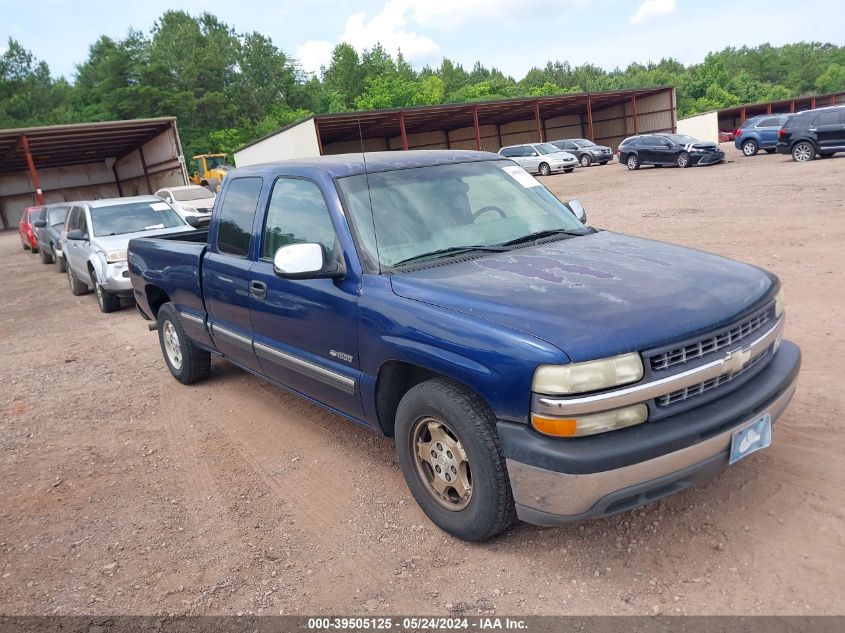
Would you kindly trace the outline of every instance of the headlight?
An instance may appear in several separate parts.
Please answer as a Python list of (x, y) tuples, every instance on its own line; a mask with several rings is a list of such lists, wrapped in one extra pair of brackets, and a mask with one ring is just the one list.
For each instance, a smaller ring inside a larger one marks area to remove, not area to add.
[(785, 294), (782, 286), (778, 292), (775, 298), (775, 317), (778, 318), (784, 313), (785, 309)]
[(106, 259), (108, 263), (115, 263), (127, 260), (127, 250), (120, 250), (110, 251), (106, 252)]
[(532, 390), (537, 393), (558, 395), (580, 393), (622, 385), (638, 381), (643, 377), (643, 366), (638, 353), (634, 352), (600, 360), (564, 365), (541, 365), (536, 369), (532, 383)]
[(531, 419), (532, 426), (538, 431), (548, 435), (562, 437), (576, 437), (597, 434), (632, 426), (645, 422), (648, 416), (647, 405), (639, 404), (629, 407), (600, 413), (572, 418), (555, 418), (532, 414)]

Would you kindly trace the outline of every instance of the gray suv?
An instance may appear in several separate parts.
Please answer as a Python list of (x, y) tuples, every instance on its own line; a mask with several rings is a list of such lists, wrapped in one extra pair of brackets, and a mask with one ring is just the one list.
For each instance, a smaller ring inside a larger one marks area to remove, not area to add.
[(497, 154), (511, 159), (530, 173), (545, 176), (560, 172), (571, 173), (578, 164), (577, 158), (572, 154), (562, 151), (550, 143), (534, 143), (509, 146), (501, 148)]
[(134, 238), (192, 230), (170, 204), (155, 196), (140, 196), (73, 203), (60, 238), (60, 244), (67, 268), (68, 281), (73, 295), (86, 294), (93, 286), (101, 312), (107, 313), (120, 309), (120, 297), (131, 297), (133, 293), (127, 265), (127, 251), (129, 241)]
[(588, 167), (594, 162), (604, 166), (614, 158), (611, 148), (607, 146), (598, 145), (587, 139), (563, 139), (556, 141), (551, 141), (552, 144), (564, 151), (574, 154), (582, 167)]

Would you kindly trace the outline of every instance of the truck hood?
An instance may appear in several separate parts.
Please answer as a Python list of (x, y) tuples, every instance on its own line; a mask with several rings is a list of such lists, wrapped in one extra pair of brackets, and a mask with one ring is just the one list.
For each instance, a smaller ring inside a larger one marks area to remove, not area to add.
[(398, 296), (454, 310), (535, 336), (556, 346), (576, 362), (647, 349), (726, 324), (771, 294), (777, 278), (756, 267), (688, 248), (603, 231), (593, 234), (392, 275), (392, 289)]

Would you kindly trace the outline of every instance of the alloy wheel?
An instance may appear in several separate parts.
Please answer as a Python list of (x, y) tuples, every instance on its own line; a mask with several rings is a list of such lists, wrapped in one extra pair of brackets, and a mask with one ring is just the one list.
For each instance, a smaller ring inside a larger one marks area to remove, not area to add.
[(417, 472), (429, 492), (440, 505), (452, 511), (462, 511), (470, 502), (472, 495), (472, 477), (470, 465), (466, 452), (454, 432), (444, 421), (431, 417), (425, 417), (416, 421), (410, 434)]
[(181, 369), (182, 361), (182, 353), (181, 346), (177, 332), (172, 322), (168, 320), (163, 323), (163, 339), (165, 352), (171, 365), (177, 370)]

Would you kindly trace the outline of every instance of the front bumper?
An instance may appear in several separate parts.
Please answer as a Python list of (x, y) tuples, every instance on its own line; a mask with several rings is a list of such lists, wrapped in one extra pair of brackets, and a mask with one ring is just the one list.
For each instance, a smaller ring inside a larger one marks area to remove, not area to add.
[(577, 160), (566, 163), (562, 163), (550, 164), (550, 169), (551, 167), (552, 172), (557, 172), (565, 170), (572, 169), (576, 168), (579, 164)]
[(693, 164), (697, 166), (702, 166), (716, 164), (725, 161), (725, 153), (719, 149), (719, 151), (700, 155), (700, 158), (696, 159), (697, 154), (690, 154), (693, 160)]
[(613, 152), (604, 153), (600, 153), (590, 152), (591, 159), (595, 162), (605, 162), (605, 161), (609, 162), (613, 160)]
[(106, 264), (106, 272), (105, 277), (102, 281), (102, 287), (110, 293), (123, 297), (132, 297), (133, 295), (131, 280), (129, 277), (127, 261), (115, 262), (117, 263)]
[(719, 399), (668, 418), (596, 436), (565, 440), (543, 436), (525, 424), (500, 422), (497, 427), (505, 456), (518, 516), (523, 521), (546, 526), (607, 516), (638, 507), (707, 480), (727, 468), (732, 434), (739, 428), (769, 413), (773, 422), (782, 414), (794, 393), (800, 364), (800, 350), (792, 343), (784, 341), (766, 368), (740, 388)]

